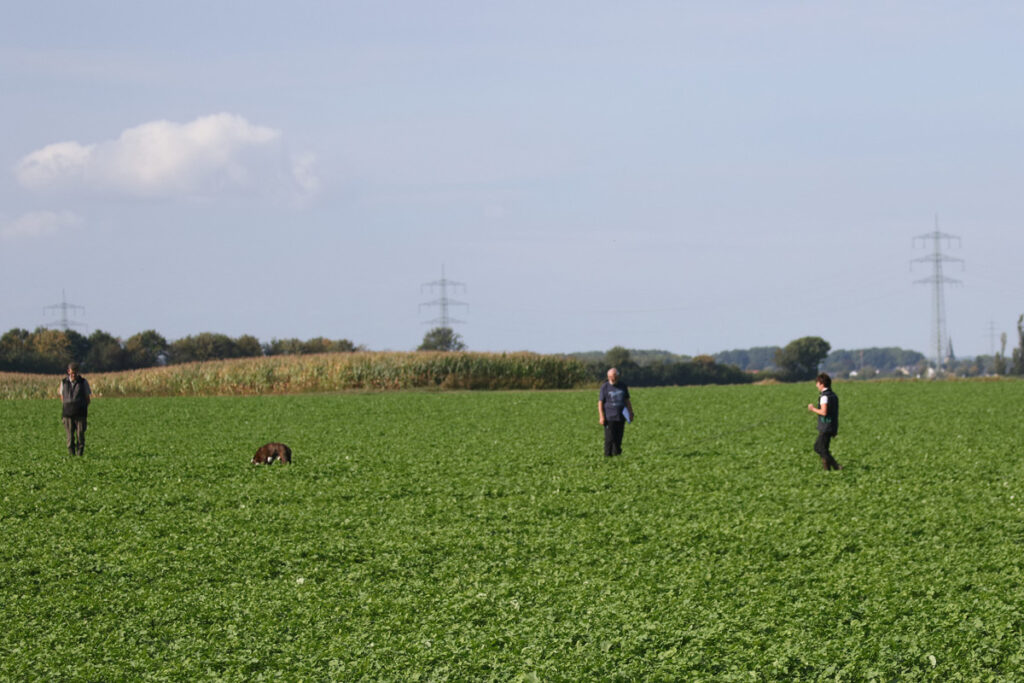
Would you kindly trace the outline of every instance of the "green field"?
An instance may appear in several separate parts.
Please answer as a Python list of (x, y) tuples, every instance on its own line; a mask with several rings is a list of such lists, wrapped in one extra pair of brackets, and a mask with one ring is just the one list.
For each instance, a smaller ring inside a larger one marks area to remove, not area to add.
[[(635, 389), (638, 422), (627, 428), (624, 457), (603, 458), (594, 391), (399, 393), (193, 398), (98, 399), (92, 405), (86, 458), (66, 456), (57, 400), (0, 400), (0, 529), (0, 680), (739, 680), (1013, 680), (1024, 671), (1024, 466), (1021, 461), (1024, 382), (837, 383), (844, 413), (834, 452), (846, 470), (824, 474), (814, 453), (813, 383), (795, 385)], [(295, 465), (258, 468), (247, 463), (257, 446), (272, 439), (292, 445)]]

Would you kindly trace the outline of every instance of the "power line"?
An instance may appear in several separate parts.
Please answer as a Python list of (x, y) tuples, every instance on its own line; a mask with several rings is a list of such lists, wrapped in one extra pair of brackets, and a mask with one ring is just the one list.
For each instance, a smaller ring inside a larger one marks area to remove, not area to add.
[(426, 283), (421, 286), (421, 291), (425, 288), (429, 288), (433, 291), (438, 288), (440, 292), (439, 298), (419, 304), (420, 311), (425, 306), (431, 307), (436, 306), (441, 310), (437, 318), (424, 322), (424, 324), (434, 324), (441, 327), (451, 329), (452, 324), (465, 322), (449, 317), (449, 306), (464, 306), (468, 309), (468, 303), (459, 301), (449, 298), (448, 293), (449, 288), (456, 290), (461, 287), (464, 292), (466, 284), (450, 280), (445, 277), (444, 265), (442, 265), (442, 274), (441, 279)]
[(944, 296), (944, 287), (945, 283), (962, 284), (959, 280), (946, 277), (943, 273), (942, 263), (959, 261), (963, 268), (963, 259), (947, 256), (941, 252), (941, 243), (944, 239), (949, 246), (954, 239), (960, 244), (960, 237), (940, 232), (938, 228), (938, 217), (935, 218), (935, 231), (913, 238), (914, 246), (920, 240), (924, 247), (930, 240), (933, 244), (933, 253), (927, 256), (912, 260), (911, 268), (915, 262), (931, 262), (933, 272), (930, 277), (914, 281), (915, 284), (932, 283), (932, 340), (935, 352), (935, 368), (937, 374), (941, 372), (943, 364), (943, 345), (950, 343), (947, 337)]

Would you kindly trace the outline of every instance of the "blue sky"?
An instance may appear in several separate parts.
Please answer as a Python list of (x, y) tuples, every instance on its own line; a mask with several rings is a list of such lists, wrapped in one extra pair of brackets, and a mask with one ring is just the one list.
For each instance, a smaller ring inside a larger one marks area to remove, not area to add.
[(1024, 310), (1020, 272), (1024, 186), (1024, 8), (1010, 2), (515, 2), (42, 2), (5, 7), (0, 33), (0, 330), (57, 322), (43, 307), (66, 300), (85, 307), (78, 321), (123, 337), (151, 328), (171, 339), (206, 331), (271, 338), (345, 337), (373, 349), (412, 349), (439, 311), (419, 305), (439, 295), (421, 285), (445, 275), (467, 286), (449, 294), (470, 306), (451, 310), (470, 349), (560, 352), (626, 346), (690, 354), (786, 343), (804, 335), (821, 335), (837, 349), (892, 345), (929, 352), (932, 316), (929, 263), (910, 264), (930, 251), (912, 238), (938, 229), (960, 237), (942, 250), (964, 261), (947, 263), (946, 319), (958, 356), (988, 353)]

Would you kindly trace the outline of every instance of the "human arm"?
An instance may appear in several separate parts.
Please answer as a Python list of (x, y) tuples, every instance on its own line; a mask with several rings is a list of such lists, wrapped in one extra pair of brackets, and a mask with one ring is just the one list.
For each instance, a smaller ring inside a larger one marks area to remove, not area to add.
[(627, 399), (625, 402), (626, 408), (628, 409), (631, 421), (635, 421), (636, 417), (636, 413), (631, 403), (631, 400)]
[(807, 405), (808, 410), (820, 416), (824, 416), (827, 415), (827, 397), (823, 397), (821, 403), (820, 407), (814, 405), (810, 403)]
[(597, 404), (598, 410), (599, 422), (603, 426), (606, 422), (604, 410), (604, 400), (599, 400)]

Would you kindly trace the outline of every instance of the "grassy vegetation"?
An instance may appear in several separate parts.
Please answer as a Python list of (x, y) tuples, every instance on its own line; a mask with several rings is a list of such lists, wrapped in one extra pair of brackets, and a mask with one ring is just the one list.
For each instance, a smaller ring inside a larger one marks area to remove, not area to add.
[[(572, 387), (587, 381), (586, 369), (577, 360), (529, 353), (358, 352), (275, 356), (190, 363), (122, 372), (86, 374), (95, 396), (115, 397), (253, 395), (322, 392), (356, 389), (386, 390), (420, 388), (469, 389), (559, 389)], [(54, 376), (0, 372), (0, 398), (45, 398), (54, 395), (58, 380)]]
[[(1024, 413), (1024, 382), (839, 384), (844, 420), (833, 450), (846, 470), (824, 474), (813, 452), (814, 420), (804, 407), (816, 395), (812, 385), (638, 389), (632, 394), (640, 419), (627, 429), (624, 457), (603, 458), (594, 391), (409, 393), (185, 398), (99, 399), (91, 409), (86, 458), (65, 456), (56, 400), (23, 400), (0, 403), (0, 524), (5, 536), (0, 548), (0, 679), (75, 680), (871, 680), (1010, 680), (1024, 669), (1024, 467), (1017, 456)], [(293, 446), (294, 466), (249, 467), (255, 447), (272, 439)]]

